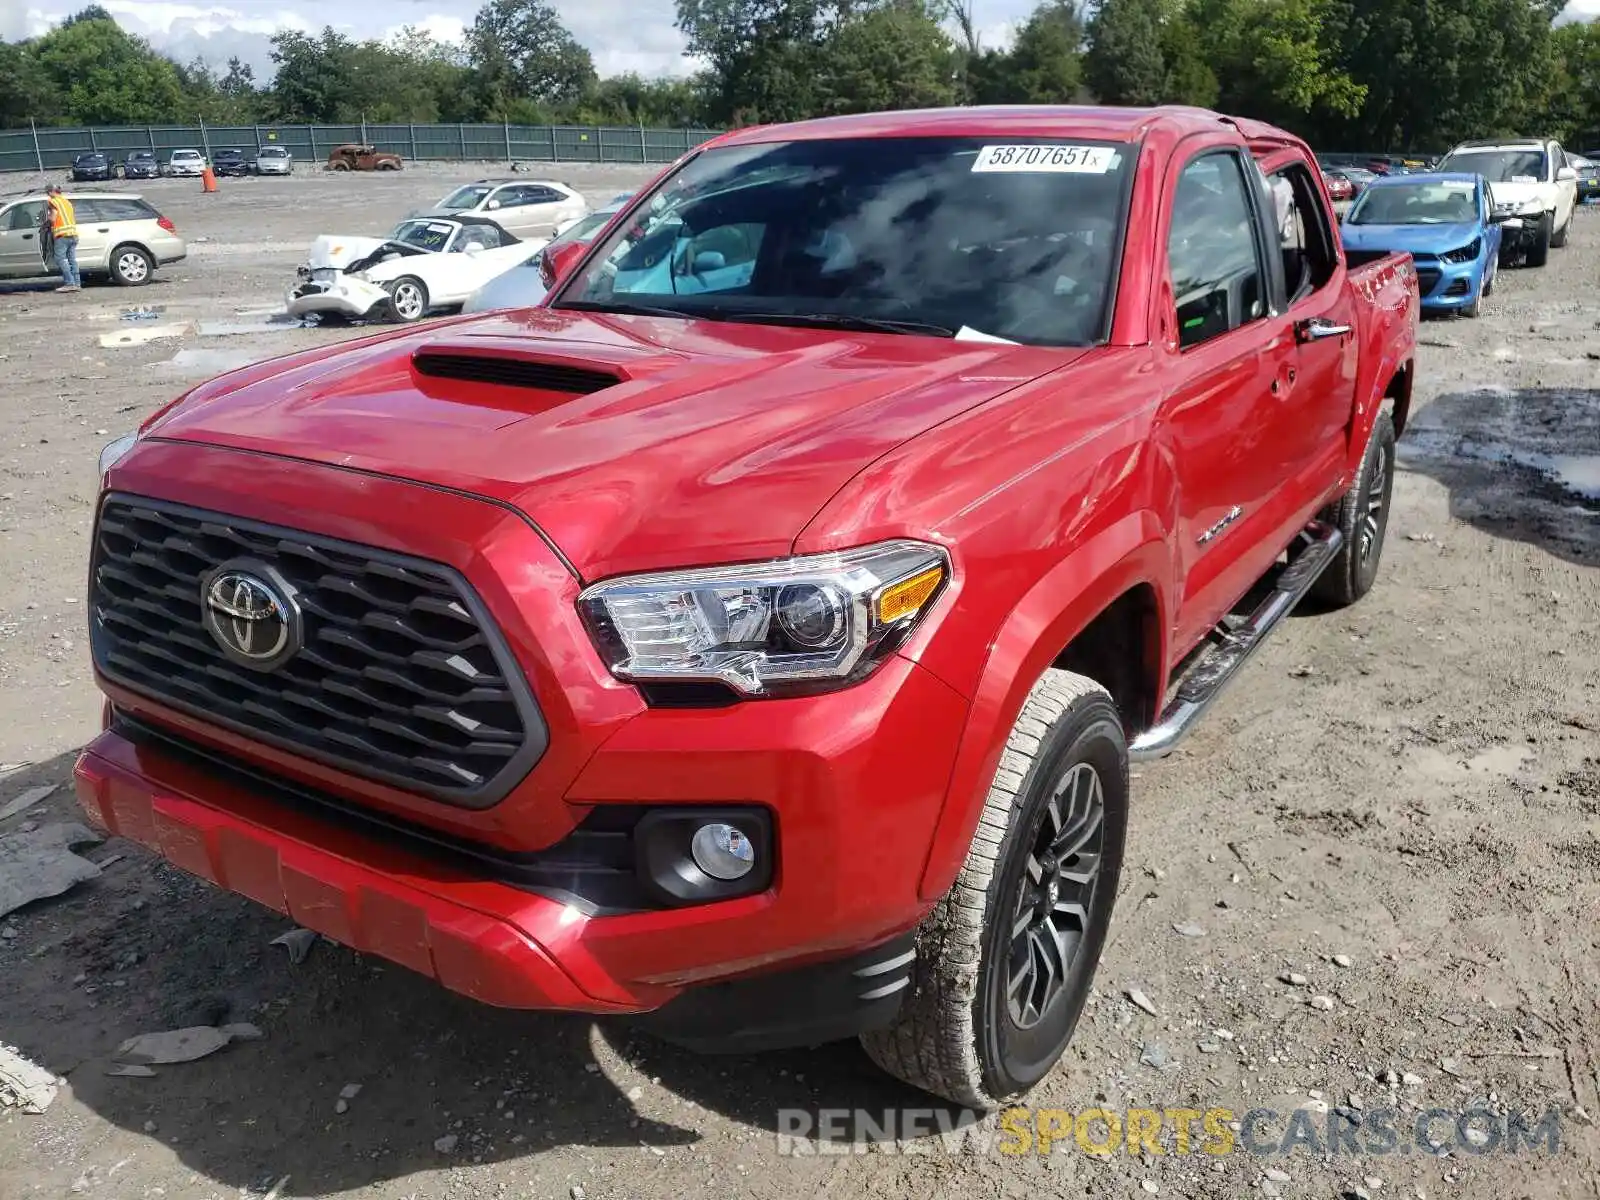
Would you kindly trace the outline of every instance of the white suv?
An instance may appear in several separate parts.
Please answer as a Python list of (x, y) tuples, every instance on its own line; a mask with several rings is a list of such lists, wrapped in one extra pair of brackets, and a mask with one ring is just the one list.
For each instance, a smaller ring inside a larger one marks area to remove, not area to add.
[(1490, 182), (1497, 212), (1510, 217), (1504, 224), (1502, 255), (1523, 251), (1531, 268), (1545, 265), (1550, 248), (1566, 246), (1576, 206), (1578, 172), (1559, 143), (1552, 139), (1511, 139), (1470, 141), (1457, 146), (1434, 169), (1439, 172), (1478, 173)]
[(443, 198), (426, 215), (460, 216), (471, 215), (487, 218), (520, 239), (551, 237), (567, 223), (589, 215), (590, 207), (581, 195), (565, 184), (551, 181), (486, 179), (462, 186)]

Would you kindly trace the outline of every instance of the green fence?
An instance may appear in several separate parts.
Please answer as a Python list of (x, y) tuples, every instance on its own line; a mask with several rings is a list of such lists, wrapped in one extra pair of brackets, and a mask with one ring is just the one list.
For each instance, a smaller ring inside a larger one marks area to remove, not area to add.
[(248, 150), (267, 145), (285, 146), (297, 160), (322, 163), (332, 147), (347, 143), (369, 143), (410, 160), (644, 164), (667, 163), (717, 135), (717, 131), (698, 129), (653, 129), (633, 127), (528, 126), (491, 124), (355, 124), (351, 125), (145, 126), (74, 128), (45, 127), (0, 131), (0, 171), (46, 171), (68, 167), (77, 154), (100, 150), (119, 158), (134, 150), (151, 150), (164, 159), (172, 149), (193, 148), (206, 152), (235, 147)]

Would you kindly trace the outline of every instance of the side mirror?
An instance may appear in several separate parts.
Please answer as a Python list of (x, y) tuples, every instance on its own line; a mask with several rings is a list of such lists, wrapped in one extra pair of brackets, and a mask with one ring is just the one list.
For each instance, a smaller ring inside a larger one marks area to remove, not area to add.
[(723, 253), (716, 251), (703, 251), (693, 255), (692, 266), (692, 272), (698, 275), (724, 268), (726, 264), (726, 257)]
[(487, 205), (488, 210), (497, 210), (501, 208), (501, 202), (498, 200), (490, 200)]
[(543, 254), (543, 260), (548, 266), (549, 277), (546, 282), (551, 287), (563, 277), (582, 255), (587, 247), (585, 243), (573, 241), (548, 248)]
[(1574, 182), (1578, 179), (1578, 174), (1575, 168), (1569, 166), (1560, 168), (1557, 173), (1556, 178), (1556, 182)]

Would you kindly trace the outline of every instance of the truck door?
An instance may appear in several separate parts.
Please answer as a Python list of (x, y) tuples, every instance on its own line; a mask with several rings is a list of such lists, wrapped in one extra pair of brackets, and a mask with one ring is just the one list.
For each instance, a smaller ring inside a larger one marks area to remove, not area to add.
[(1271, 172), (1267, 179), (1280, 203), (1277, 225), (1288, 313), (1296, 344), (1295, 363), (1278, 396), (1280, 408), (1287, 419), (1279, 455), (1283, 465), (1283, 481), (1297, 507), (1306, 510), (1320, 502), (1342, 474), (1358, 369), (1355, 300), (1337, 270), (1334, 236), (1323, 199), (1306, 164), (1297, 160)]
[(1286, 542), (1274, 540), (1285, 521), (1284, 480), (1308, 435), (1297, 427), (1303, 416), (1284, 403), (1297, 369), (1297, 349), (1289, 320), (1274, 308), (1267, 247), (1257, 176), (1234, 147), (1199, 151), (1185, 162), (1171, 188), (1165, 264), (1171, 289), (1166, 379), (1157, 435), (1170, 462), (1177, 489), (1176, 553), (1183, 597), (1172, 634), (1179, 654), (1193, 646), (1270, 566)]

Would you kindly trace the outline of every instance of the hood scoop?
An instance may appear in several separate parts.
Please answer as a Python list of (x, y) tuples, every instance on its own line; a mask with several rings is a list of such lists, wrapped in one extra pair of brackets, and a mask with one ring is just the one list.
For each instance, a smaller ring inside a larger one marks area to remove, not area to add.
[(590, 395), (624, 382), (629, 376), (623, 370), (599, 368), (588, 362), (576, 361), (563, 354), (513, 350), (456, 344), (430, 344), (419, 348), (412, 356), (412, 366), (420, 376), (570, 395)]

